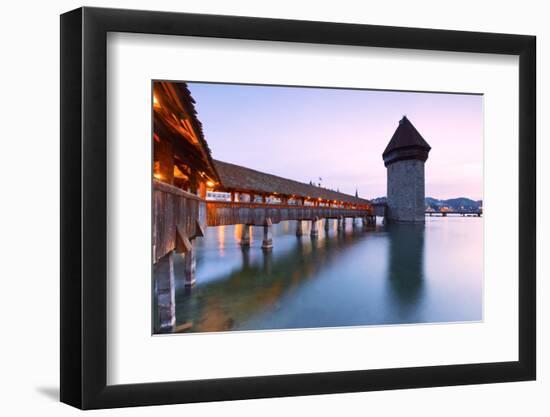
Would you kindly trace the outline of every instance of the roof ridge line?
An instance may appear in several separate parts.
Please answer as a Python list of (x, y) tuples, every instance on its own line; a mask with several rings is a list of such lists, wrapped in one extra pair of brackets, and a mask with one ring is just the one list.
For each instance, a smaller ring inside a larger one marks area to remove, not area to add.
[(244, 169), (255, 172), (262, 175), (266, 175), (280, 179), (284, 181), (291, 182), (304, 186), (314, 188), (318, 190), (325, 190), (329, 192), (355, 199), (361, 201), (370, 202), (370, 200), (352, 195), (329, 189), (324, 187), (320, 187), (310, 184), (292, 179), (287, 178), (277, 175), (268, 173), (251, 168), (236, 164), (219, 160), (220, 159), (213, 159), (214, 163), (218, 162), (224, 164), (230, 165), (242, 169)]

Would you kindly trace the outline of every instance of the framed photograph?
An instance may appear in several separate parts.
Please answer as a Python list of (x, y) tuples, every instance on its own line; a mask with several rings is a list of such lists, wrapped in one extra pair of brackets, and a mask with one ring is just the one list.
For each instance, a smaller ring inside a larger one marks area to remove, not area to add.
[(535, 37), (531, 36), (227, 16), (92, 8), (81, 8), (61, 15), (61, 402), (86, 409), (532, 380), (536, 377)]

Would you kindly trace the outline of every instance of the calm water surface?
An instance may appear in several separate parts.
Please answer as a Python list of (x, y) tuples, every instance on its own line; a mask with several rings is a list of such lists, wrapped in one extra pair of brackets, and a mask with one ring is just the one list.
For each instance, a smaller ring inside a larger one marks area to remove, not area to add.
[[(239, 244), (241, 226), (212, 227), (207, 229), (205, 237), (197, 239), (197, 283), (190, 292), (177, 287), (176, 296), (177, 325), (187, 323), (189, 332), (302, 328), (482, 320), (483, 258), (483, 219), (468, 217), (426, 217), (426, 225), (378, 225), (364, 231), (360, 225), (353, 229), (349, 219), (345, 234), (337, 232), (335, 222), (331, 223), (328, 233), (321, 226), (318, 239), (312, 240), (307, 232), (301, 238), (295, 237), (295, 222), (285, 222), (273, 226), (273, 250), (266, 254), (261, 250), (262, 228), (254, 227), (251, 247), (244, 249)], [(183, 266), (178, 259), (175, 265), (177, 275)]]

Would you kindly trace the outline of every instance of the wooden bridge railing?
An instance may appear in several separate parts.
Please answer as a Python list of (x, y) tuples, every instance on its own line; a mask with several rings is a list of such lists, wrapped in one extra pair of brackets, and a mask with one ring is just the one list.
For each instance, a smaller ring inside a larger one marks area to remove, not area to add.
[(319, 207), (309, 206), (260, 203), (231, 202), (219, 201), (207, 201), (207, 226), (215, 226), (241, 224), (246, 224), (262, 226), (268, 217), (273, 224), (288, 220), (310, 220), (317, 218), (358, 217), (374, 215), (372, 207), (352, 208)]
[(154, 181), (153, 186), (153, 231), (152, 235), (153, 253), (153, 262), (155, 263), (161, 258), (176, 248), (178, 243), (178, 233), (183, 236), (189, 239), (202, 234), (202, 230), (206, 227), (206, 201), (193, 194), (189, 193), (170, 185), (158, 181)]
[(350, 217), (361, 217), (375, 215), (375, 206), (364, 206), (357, 208), (341, 208), (264, 203), (212, 201), (203, 200), (197, 196), (165, 183), (154, 180), (153, 185), (153, 234), (152, 238), (154, 263), (173, 250), (178, 250), (178, 244), (187, 239), (190, 240), (197, 236), (202, 236), (203, 231), (206, 226), (216, 226), (243, 224), (263, 226), (268, 218), (273, 224), (289, 220), (309, 220), (327, 218)]

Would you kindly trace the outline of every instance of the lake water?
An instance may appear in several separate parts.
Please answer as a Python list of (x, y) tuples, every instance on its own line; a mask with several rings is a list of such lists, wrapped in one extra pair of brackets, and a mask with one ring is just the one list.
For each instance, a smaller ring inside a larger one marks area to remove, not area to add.
[[(273, 226), (273, 250), (266, 254), (261, 249), (262, 227), (254, 227), (250, 249), (239, 246), (241, 226), (210, 227), (204, 237), (197, 239), (197, 284), (189, 291), (181, 286), (176, 289), (176, 325), (187, 324), (187, 332), (208, 332), (238, 330), (256, 330), (423, 323), (477, 321), (482, 320), (483, 272), (483, 218), (451, 217), (426, 217), (426, 225), (377, 225), (364, 230), (360, 224), (353, 228), (349, 219), (345, 232), (338, 232), (333, 220), (327, 233), (321, 225), (318, 238), (312, 240), (306, 228), (302, 237), (295, 237), (295, 222), (284, 222)], [(175, 264), (176, 274), (181, 273), (182, 264), (179, 258)]]

